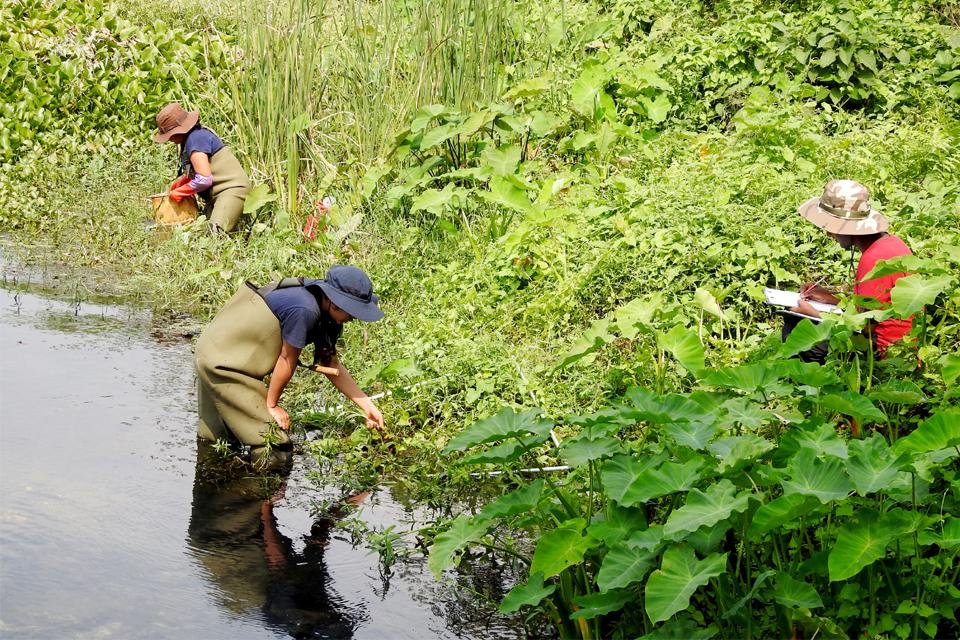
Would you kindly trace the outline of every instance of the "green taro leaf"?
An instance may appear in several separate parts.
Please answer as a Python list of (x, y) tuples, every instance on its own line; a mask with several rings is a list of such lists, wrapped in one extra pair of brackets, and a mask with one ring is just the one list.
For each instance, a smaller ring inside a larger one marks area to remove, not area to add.
[(820, 388), (840, 382), (839, 378), (833, 370), (814, 362), (808, 363), (794, 358), (777, 363), (776, 368), (783, 377), (788, 378), (799, 384)]
[(663, 298), (659, 294), (648, 297), (635, 299), (617, 308), (613, 313), (616, 323), (616, 328), (624, 338), (632, 341), (639, 332), (639, 326), (649, 326), (653, 317), (663, 307)]
[(759, 364), (750, 364), (712, 370), (703, 377), (703, 381), (709, 385), (736, 389), (745, 392), (752, 392), (757, 391), (777, 381), (778, 373), (776, 369), (768, 364), (763, 363)]
[(925, 305), (932, 304), (939, 294), (948, 288), (954, 279), (950, 276), (943, 276), (927, 277), (917, 274), (899, 278), (890, 292), (892, 307), (895, 313), (899, 316), (905, 318), (920, 312)]
[(516, 461), (526, 452), (543, 443), (545, 439), (540, 436), (531, 436), (524, 438), (520, 438), (501, 443), (486, 450), (469, 455), (458, 461), (459, 465), (472, 465), (492, 463), (504, 463)]
[(428, 566), (435, 577), (439, 580), (444, 571), (453, 565), (455, 553), (470, 543), (476, 541), (484, 536), (490, 524), (486, 521), (479, 521), (466, 514), (462, 514), (453, 520), (449, 529), (436, 536), (429, 552)]
[(531, 511), (537, 506), (543, 493), (544, 479), (538, 479), (528, 485), (524, 485), (511, 492), (499, 497), (485, 505), (476, 516), (477, 521), (491, 521), (509, 517)]
[(672, 619), (650, 633), (640, 637), (636, 640), (710, 640), (720, 632), (716, 625), (712, 624), (705, 628), (699, 627), (696, 622), (688, 618), (681, 617)]
[(414, 201), (412, 202), (410, 212), (415, 213), (419, 211), (426, 211), (439, 215), (443, 212), (443, 208), (452, 200), (455, 195), (453, 183), (449, 183), (443, 190), (427, 189), (420, 193)]
[(277, 200), (278, 194), (270, 192), (269, 186), (265, 184), (259, 184), (248, 192), (244, 203), (243, 212), (248, 214), (257, 212), (261, 208), (268, 203)]
[(913, 255), (906, 255), (878, 261), (872, 270), (863, 276), (862, 281), (869, 280), (900, 273), (918, 273), (928, 275), (946, 275), (950, 273), (949, 261), (926, 258)]
[(832, 459), (825, 461), (815, 458), (811, 451), (803, 449), (791, 460), (788, 470), (791, 479), (782, 481), (784, 495), (794, 494), (809, 495), (814, 496), (825, 504), (831, 501), (844, 499), (854, 489), (844, 470), (844, 465), (839, 461)]
[(828, 423), (821, 423), (812, 428), (805, 425), (792, 428), (786, 433), (781, 441), (781, 450), (790, 451), (798, 451), (802, 449), (807, 449), (815, 453), (817, 457), (830, 456), (845, 459), (849, 456), (847, 442), (838, 436), (835, 426)]
[(757, 576), (749, 592), (724, 612), (723, 617), (725, 619), (731, 618), (751, 600), (753, 599), (760, 586), (768, 579), (777, 574), (776, 570), (766, 570)]
[(533, 554), (530, 569), (531, 574), (540, 573), (549, 578), (557, 575), (566, 568), (582, 561), (585, 553), (596, 542), (589, 536), (584, 536), (583, 532), (586, 522), (582, 519), (573, 519), (561, 523), (557, 528), (542, 535), (539, 540)]
[(830, 552), (828, 560), (829, 577), (830, 581), (846, 580), (856, 575), (864, 568), (885, 555), (887, 545), (902, 531), (899, 527), (877, 520), (876, 515), (871, 512), (861, 512), (860, 521), (843, 526), (839, 531), (836, 542)]
[(664, 426), (664, 430), (670, 438), (680, 445), (699, 451), (705, 450), (708, 444), (716, 435), (719, 429), (717, 425), (711, 423), (699, 422), (679, 422)]
[(581, 607), (570, 616), (571, 620), (588, 619), (620, 610), (628, 603), (637, 599), (636, 594), (630, 591), (610, 591), (608, 592), (577, 596), (574, 600), (574, 605)]
[(820, 505), (820, 501), (814, 496), (795, 493), (781, 496), (763, 505), (755, 511), (750, 520), (750, 525), (747, 531), (748, 536), (756, 540), (768, 532), (778, 528), (804, 515), (816, 512), (816, 508)]
[(744, 427), (751, 430), (755, 430), (775, 419), (771, 413), (762, 409), (755, 403), (747, 398), (741, 397), (729, 399), (723, 403), (722, 408), (726, 410), (725, 423), (730, 424), (739, 424)]
[(489, 147), (483, 151), (483, 160), (492, 170), (495, 175), (501, 176), (511, 174), (515, 172), (520, 161), (521, 155), (521, 151), (519, 147), (515, 145), (508, 145), (495, 148)]
[(885, 414), (872, 404), (868, 398), (858, 393), (850, 391), (822, 395), (817, 401), (821, 407), (856, 418), (862, 426), (871, 423), (886, 424), (887, 418)]
[(622, 453), (622, 446), (619, 440), (602, 434), (592, 434), (584, 432), (573, 437), (565, 439), (560, 447), (560, 455), (567, 464), (574, 467), (582, 465), (590, 461), (610, 457), (618, 453)]
[(680, 394), (670, 394), (659, 396), (639, 387), (632, 387), (626, 391), (625, 397), (632, 405), (631, 417), (639, 421), (646, 421), (659, 424), (667, 424), (685, 421), (694, 421), (712, 424), (715, 420), (714, 416), (706, 411), (695, 402)]
[(698, 588), (726, 570), (727, 558), (726, 554), (715, 553), (708, 556), (702, 561), (698, 560), (692, 548), (682, 544), (668, 548), (664, 553), (661, 568), (653, 572), (647, 582), (645, 589), (645, 609), (652, 622), (656, 623), (666, 620), (689, 606), (691, 597)]
[(513, 182), (502, 176), (493, 176), (489, 181), (490, 192), (480, 191), (480, 196), (492, 203), (500, 205), (520, 212), (525, 213), (531, 210), (532, 206), (525, 190), (520, 188)]
[(696, 532), (700, 527), (711, 526), (728, 518), (733, 514), (743, 512), (748, 508), (751, 494), (748, 490), (737, 494), (736, 487), (726, 478), (708, 487), (706, 493), (694, 488), (687, 493), (686, 505), (672, 512), (664, 525), (664, 534), (667, 538), (680, 539), (680, 534)]
[(632, 506), (670, 493), (689, 490), (700, 478), (699, 468), (704, 464), (702, 458), (694, 458), (682, 464), (668, 461), (664, 462), (662, 456), (650, 456), (641, 460), (628, 456), (618, 456), (604, 464), (601, 474), (601, 479), (608, 496), (623, 506)]
[(791, 358), (821, 342), (829, 339), (834, 325), (829, 322), (816, 322), (806, 319), (802, 319), (791, 332), (783, 344), (778, 355), (782, 358)]
[(931, 530), (926, 530), (920, 533), (919, 538), (919, 542), (923, 545), (937, 544), (941, 549), (949, 550), (960, 547), (960, 518), (954, 517), (948, 517), (943, 520), (942, 526), (936, 526)]
[(708, 445), (706, 449), (718, 459), (718, 472), (723, 473), (728, 469), (737, 467), (740, 463), (755, 460), (774, 447), (773, 443), (755, 434), (748, 434), (743, 436), (735, 436), (718, 440)]
[(795, 579), (785, 572), (778, 572), (774, 592), (774, 598), (780, 604), (787, 607), (809, 609), (823, 607), (823, 601), (816, 590), (812, 585)]
[(704, 349), (696, 333), (684, 327), (678, 325), (673, 327), (667, 334), (657, 333), (658, 345), (663, 349), (670, 352), (685, 369), (696, 376), (700, 375), (704, 370), (705, 356)]
[(869, 391), (868, 395), (872, 400), (907, 405), (919, 404), (927, 400), (925, 395), (918, 385), (910, 380), (899, 378), (895, 378), (875, 386)]
[(545, 585), (543, 575), (538, 573), (530, 576), (527, 582), (516, 585), (508, 592), (499, 606), (499, 613), (506, 614), (515, 612), (524, 606), (533, 606), (538, 604), (545, 598), (551, 595), (556, 589), (556, 584)]
[(894, 450), (899, 453), (903, 452), (920, 454), (960, 445), (960, 409), (950, 409), (939, 412), (924, 422), (907, 436), (896, 441), (894, 445)]
[(460, 127), (458, 123), (447, 123), (434, 128), (424, 133), (419, 145), (419, 149), (425, 150), (442, 143), (447, 140), (454, 137), (460, 133)]
[(945, 385), (949, 387), (953, 386), (960, 377), (960, 356), (953, 354), (948, 354), (937, 360), (941, 366), (941, 376)]
[(849, 444), (850, 456), (847, 466), (847, 471), (859, 495), (864, 496), (881, 490), (888, 487), (897, 475), (907, 464), (908, 458), (907, 454), (896, 455), (880, 434), (873, 433), (870, 437), (862, 440), (852, 439)]
[(545, 441), (549, 436), (553, 422), (539, 418), (541, 413), (539, 409), (531, 409), (518, 413), (509, 407), (505, 407), (495, 415), (479, 421), (475, 423), (452, 438), (445, 448), (444, 453), (464, 450), (472, 446), (510, 438), (524, 437), (533, 434)]
[(644, 509), (621, 507), (609, 501), (604, 519), (591, 523), (587, 530), (590, 536), (603, 542), (608, 548), (625, 539), (636, 531), (646, 529), (647, 523)]
[(653, 566), (658, 555), (657, 551), (634, 546), (626, 542), (622, 542), (612, 546), (604, 557), (599, 571), (597, 575), (597, 584), (601, 591), (606, 591), (625, 587), (642, 580)]

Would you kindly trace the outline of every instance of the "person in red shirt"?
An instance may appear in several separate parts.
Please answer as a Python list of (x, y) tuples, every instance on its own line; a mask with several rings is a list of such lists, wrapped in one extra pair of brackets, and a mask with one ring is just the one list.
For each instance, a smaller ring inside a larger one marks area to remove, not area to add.
[[(856, 270), (853, 292), (856, 296), (875, 299), (882, 306), (890, 304), (890, 292), (897, 280), (908, 274), (898, 273), (867, 280), (862, 280), (881, 260), (910, 255), (911, 251), (901, 239), (886, 232), (890, 225), (884, 215), (870, 207), (870, 191), (861, 184), (852, 180), (832, 180), (827, 183), (821, 196), (810, 198), (797, 209), (799, 215), (823, 230), (843, 248), (857, 248), (862, 254)], [(912, 319), (889, 318), (867, 328), (878, 354), (882, 357), (890, 345), (904, 338), (911, 331)], [(801, 288), (801, 302), (790, 311), (818, 318), (821, 314), (808, 303), (814, 301), (836, 304), (839, 300), (835, 295), (822, 287), (808, 283)]]

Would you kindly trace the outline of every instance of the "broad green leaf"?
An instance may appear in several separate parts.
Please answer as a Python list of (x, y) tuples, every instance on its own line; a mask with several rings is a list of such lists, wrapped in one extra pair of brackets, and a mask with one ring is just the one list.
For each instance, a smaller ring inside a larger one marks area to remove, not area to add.
[(854, 488), (844, 472), (844, 466), (840, 461), (833, 459), (825, 461), (815, 458), (811, 451), (804, 449), (794, 456), (788, 468), (790, 480), (781, 481), (785, 495), (796, 494), (815, 496), (824, 504), (834, 500), (843, 500)]
[(581, 608), (570, 616), (571, 620), (590, 619), (622, 609), (628, 603), (637, 599), (636, 594), (630, 591), (611, 591), (603, 593), (595, 593), (574, 597), (574, 605)]
[(491, 168), (494, 174), (501, 176), (511, 174), (515, 172), (520, 161), (521, 155), (521, 149), (516, 145), (507, 145), (499, 147), (489, 147), (483, 151), (482, 160)]
[(584, 432), (573, 437), (565, 439), (560, 447), (560, 454), (565, 463), (573, 467), (579, 466), (593, 460), (609, 457), (622, 452), (623, 448), (619, 440), (602, 434), (592, 434)]
[(750, 491), (737, 492), (736, 488), (728, 479), (723, 479), (708, 488), (706, 492), (695, 489), (688, 491), (686, 504), (671, 513), (664, 526), (664, 535), (668, 538), (677, 539), (681, 538), (680, 534), (697, 531), (701, 527), (710, 526), (728, 518), (734, 513), (740, 513), (747, 509), (751, 495)]
[(755, 460), (774, 447), (773, 443), (755, 434), (747, 434), (742, 436), (735, 436), (715, 441), (707, 446), (708, 451), (718, 459), (718, 472), (723, 473), (728, 469), (735, 468), (742, 462)]
[(638, 98), (645, 108), (647, 117), (656, 124), (662, 123), (666, 119), (672, 104), (668, 96), (664, 93), (660, 93), (652, 100), (641, 94)]
[(859, 522), (850, 523), (840, 528), (836, 542), (830, 552), (828, 562), (830, 581), (846, 580), (856, 575), (864, 568), (885, 555), (887, 546), (896, 536), (899, 530), (877, 520), (875, 515), (868, 512), (861, 512)]
[(638, 420), (661, 424), (688, 421), (695, 421), (707, 423), (714, 423), (715, 417), (706, 411), (695, 402), (680, 394), (670, 394), (659, 396), (639, 387), (632, 387), (625, 393), (625, 399), (631, 403), (633, 410), (631, 416)]
[(553, 422), (539, 418), (541, 413), (539, 409), (531, 409), (518, 413), (509, 407), (505, 407), (495, 415), (479, 421), (475, 423), (452, 438), (445, 448), (444, 453), (463, 450), (474, 445), (487, 443), (509, 438), (514, 438), (532, 435), (540, 436), (544, 441), (548, 438)]
[(939, 294), (948, 288), (954, 279), (950, 276), (942, 276), (928, 277), (918, 274), (899, 278), (890, 292), (892, 307), (895, 313), (900, 317), (906, 318), (920, 312), (925, 305), (932, 304)]
[(537, 506), (543, 492), (544, 480), (538, 479), (528, 485), (524, 485), (511, 492), (499, 497), (485, 505), (476, 516), (477, 521), (490, 521), (509, 517), (531, 511)]
[(479, 521), (473, 518), (468, 514), (462, 514), (453, 520), (449, 529), (436, 536), (429, 552), (428, 566), (435, 577), (439, 579), (444, 571), (454, 564), (454, 555), (469, 543), (476, 541), (483, 537), (491, 523), (487, 521)]
[(556, 589), (556, 584), (545, 585), (542, 573), (530, 576), (527, 582), (516, 585), (506, 595), (499, 606), (499, 613), (506, 614), (515, 612), (524, 606), (533, 606), (538, 604), (545, 598), (551, 595)]
[(822, 407), (855, 418), (864, 426), (871, 423), (886, 424), (887, 416), (870, 402), (868, 398), (858, 393), (850, 391), (844, 391), (836, 393), (828, 394), (817, 399), (817, 403)]
[(632, 341), (638, 333), (638, 326), (648, 326), (651, 322), (653, 317), (662, 306), (662, 298), (659, 294), (645, 298), (637, 298), (617, 308), (613, 313), (616, 323), (616, 328), (624, 338)]
[(608, 548), (625, 539), (636, 531), (646, 529), (647, 523), (644, 509), (622, 507), (609, 500), (604, 519), (593, 522), (588, 527), (587, 531), (590, 536), (603, 542)]
[(435, 118), (440, 115), (448, 112), (445, 106), (441, 104), (425, 105), (417, 111), (411, 123), (410, 130), (414, 133), (421, 131)]
[(419, 145), (420, 150), (426, 150), (454, 137), (460, 133), (459, 123), (448, 123), (433, 128), (424, 133)]
[(489, 182), (490, 192), (479, 192), (481, 197), (493, 203), (524, 213), (531, 210), (532, 206), (525, 190), (521, 189), (513, 182), (507, 179), (503, 176), (493, 176)]
[(763, 505), (752, 515), (747, 533), (750, 538), (757, 540), (769, 531), (776, 529), (806, 514), (815, 514), (820, 503), (818, 499), (812, 496), (795, 493), (781, 496)]
[[(695, 458), (681, 464), (668, 461), (661, 463), (662, 457), (650, 457), (642, 461), (628, 456), (619, 456), (605, 464), (601, 473), (601, 478), (607, 495), (623, 506), (631, 506), (645, 502), (653, 498), (679, 491), (685, 491), (692, 487), (700, 478), (699, 468), (703, 465), (703, 459)], [(657, 463), (656, 467), (650, 466), (650, 462)]]
[(956, 517), (948, 517), (943, 520), (942, 524), (939, 523), (932, 528), (921, 532), (919, 536), (919, 542), (923, 545), (927, 545), (936, 544), (942, 549), (948, 550), (960, 547), (960, 518)]
[(903, 467), (907, 464), (908, 458), (906, 454), (896, 455), (880, 434), (873, 433), (870, 437), (862, 440), (852, 439), (849, 444), (850, 456), (847, 466), (847, 471), (859, 495), (864, 496), (881, 490), (888, 487)]
[(677, 422), (665, 426), (664, 430), (670, 438), (680, 445), (699, 451), (704, 450), (709, 442), (715, 437), (718, 431), (718, 426), (714, 424), (701, 422)]
[(894, 450), (898, 453), (904, 452), (911, 453), (926, 453), (949, 447), (960, 445), (960, 409), (951, 408), (937, 413), (923, 423), (907, 436), (898, 440), (894, 444)]
[(933, 259), (912, 255), (905, 255), (879, 261), (870, 272), (863, 276), (862, 281), (864, 281), (901, 273), (909, 273), (929, 275), (947, 275), (951, 273), (949, 261)]
[(738, 397), (729, 399), (723, 403), (722, 408), (726, 410), (724, 424), (738, 424), (747, 429), (756, 430), (776, 418), (769, 412), (764, 410), (755, 402), (743, 397)]
[(947, 354), (940, 358), (938, 361), (941, 366), (941, 376), (945, 385), (949, 387), (953, 386), (960, 377), (960, 356), (953, 354)]
[(605, 68), (600, 62), (594, 59), (588, 59), (584, 64), (580, 75), (574, 82), (571, 88), (571, 100), (573, 108), (579, 114), (593, 120), (594, 110), (601, 93), (611, 76), (611, 72)]
[(780, 376), (790, 379), (799, 384), (820, 388), (833, 384), (839, 384), (839, 378), (833, 370), (814, 362), (808, 363), (794, 358), (776, 363), (776, 368)]
[(513, 100), (520, 98), (532, 97), (538, 95), (551, 88), (554, 81), (553, 73), (548, 72), (544, 74), (536, 77), (526, 79), (516, 84), (504, 94), (504, 100)]
[(420, 193), (412, 202), (410, 212), (415, 213), (419, 211), (426, 211), (439, 215), (443, 212), (444, 207), (450, 202), (455, 195), (453, 184), (449, 183), (443, 190), (427, 189)]
[(864, 49), (858, 49), (854, 54), (854, 58), (861, 64), (875, 73), (878, 71), (876, 62), (876, 58), (872, 50)]
[(270, 192), (268, 184), (258, 184), (249, 191), (244, 202), (243, 212), (247, 214), (256, 212), (266, 204), (273, 201), (277, 200), (278, 194)]
[(828, 321), (816, 322), (803, 318), (795, 327), (783, 343), (778, 354), (780, 358), (791, 358), (821, 342), (829, 339), (834, 325)]
[(873, 400), (908, 405), (919, 404), (927, 400), (926, 396), (917, 384), (910, 380), (901, 378), (895, 378), (875, 386), (869, 391), (868, 396)]
[(601, 482), (608, 497), (621, 504), (628, 495), (635, 490), (639, 480), (644, 476), (645, 472), (658, 466), (665, 460), (665, 456), (661, 454), (651, 456), (635, 457), (628, 455), (617, 456), (605, 462), (601, 471)]
[(564, 358), (556, 368), (558, 369), (563, 368), (597, 351), (609, 342), (613, 340), (613, 336), (608, 331), (610, 321), (605, 318), (593, 322), (590, 327), (585, 333), (571, 348)]
[(633, 546), (624, 541), (613, 546), (604, 557), (599, 571), (597, 575), (597, 585), (603, 591), (626, 587), (643, 579), (654, 564), (658, 554), (656, 550), (651, 550)]
[(694, 303), (708, 313), (718, 318), (723, 318), (723, 311), (713, 294), (709, 291), (703, 288), (698, 287), (695, 292), (694, 297)]
[(458, 461), (459, 465), (472, 465), (494, 463), (504, 463), (516, 461), (526, 452), (543, 443), (547, 438), (537, 435), (527, 437), (523, 437), (506, 441), (482, 451), (469, 455)]
[(796, 452), (802, 449), (807, 449), (813, 452), (817, 457), (830, 456), (843, 459), (848, 458), (848, 449), (847, 442), (838, 436), (835, 426), (829, 423), (821, 423), (815, 426), (803, 425), (791, 428), (782, 438), (779, 451)]
[(569, 566), (582, 562), (585, 552), (597, 542), (588, 535), (582, 535), (586, 522), (582, 519), (573, 519), (561, 523), (557, 528), (542, 535), (538, 541), (532, 557), (530, 569), (530, 574), (541, 573), (547, 578), (555, 576)]
[(710, 640), (720, 632), (716, 625), (712, 624), (705, 628), (700, 627), (690, 618), (680, 617), (670, 620), (650, 633), (640, 637), (636, 640)]
[(696, 333), (684, 327), (676, 325), (667, 334), (657, 333), (658, 345), (663, 349), (670, 352), (685, 369), (696, 376), (700, 375), (704, 369), (705, 355), (703, 347)]
[(742, 391), (749, 392), (757, 391), (778, 380), (778, 373), (774, 367), (766, 363), (750, 364), (712, 370), (703, 377), (703, 382), (713, 386), (732, 388)]
[(816, 590), (812, 585), (795, 579), (785, 572), (778, 572), (774, 592), (774, 598), (780, 604), (787, 607), (809, 609), (823, 607), (823, 601)]
[(712, 554), (703, 560), (697, 560), (693, 549), (686, 545), (675, 545), (664, 552), (661, 568), (653, 572), (647, 582), (645, 589), (645, 609), (652, 622), (656, 623), (666, 620), (689, 606), (691, 597), (698, 588), (726, 570), (727, 559), (726, 554)]

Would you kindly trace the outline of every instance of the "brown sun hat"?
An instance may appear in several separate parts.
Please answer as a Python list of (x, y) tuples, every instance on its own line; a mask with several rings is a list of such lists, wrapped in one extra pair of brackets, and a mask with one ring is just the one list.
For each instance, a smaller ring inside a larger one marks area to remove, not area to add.
[(810, 198), (796, 210), (801, 216), (826, 232), (839, 235), (867, 235), (887, 231), (889, 224), (885, 216), (871, 208), (869, 190), (858, 182), (846, 179), (834, 179), (827, 183), (821, 196)]
[(176, 102), (168, 104), (162, 108), (155, 118), (159, 129), (159, 133), (155, 134), (154, 138), (157, 143), (162, 143), (168, 141), (171, 136), (180, 133), (186, 133), (192, 129), (199, 121), (199, 111), (186, 111)]

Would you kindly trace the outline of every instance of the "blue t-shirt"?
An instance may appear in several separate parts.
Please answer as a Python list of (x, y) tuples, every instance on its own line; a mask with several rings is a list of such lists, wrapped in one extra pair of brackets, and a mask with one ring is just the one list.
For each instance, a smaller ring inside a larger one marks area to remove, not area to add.
[(282, 339), (297, 348), (301, 349), (311, 342), (315, 344), (314, 363), (328, 363), (336, 354), (336, 344), (342, 332), (342, 325), (336, 323), (321, 311), (320, 303), (325, 297), (321, 289), (314, 284), (320, 281), (307, 279), (304, 286), (296, 286), (277, 289), (267, 294), (264, 298), (268, 306), (280, 322)]
[(190, 162), (190, 156), (193, 152), (198, 151), (202, 152), (211, 157), (217, 152), (225, 146), (222, 140), (212, 131), (204, 127), (197, 125), (189, 132), (181, 148), (180, 159), (180, 174), (193, 174), (192, 166)]

